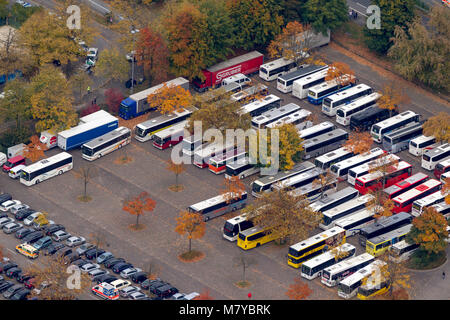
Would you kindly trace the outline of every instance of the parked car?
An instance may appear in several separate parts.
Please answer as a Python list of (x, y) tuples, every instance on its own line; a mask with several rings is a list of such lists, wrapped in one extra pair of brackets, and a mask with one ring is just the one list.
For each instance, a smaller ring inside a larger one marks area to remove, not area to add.
[(18, 210), (14, 215), (15, 219), (21, 221), (23, 220), (25, 225), (25, 219), (29, 217), (31, 215), (37, 212), (30, 208), (23, 208), (25, 209)]
[(8, 212), (12, 207), (16, 205), (21, 204), (21, 201), (17, 200), (10, 200), (3, 202), (0, 206), (0, 211), (4, 212)]
[(173, 294), (178, 293), (178, 289), (169, 284), (165, 284), (167, 285), (160, 286), (154, 289), (154, 292), (151, 293), (153, 293), (159, 297), (166, 299), (166, 298), (170, 298)]
[(104, 266), (107, 268), (111, 268), (116, 264), (121, 262), (125, 262), (126, 261), (122, 258), (114, 258), (110, 259), (105, 262), (104, 261)]
[(156, 282), (162, 282), (161, 279), (157, 278), (158, 279), (148, 279), (142, 282), (141, 284), (141, 288), (146, 290), (149, 289), (150, 285), (151, 285)]
[[(40, 213), (41, 212), (34, 212), (32, 213), (25, 218), (23, 219), (24, 225), (29, 226), (31, 226), (35, 219)], [(16, 215), (16, 219), (18, 219), (17, 217)]]
[(59, 250), (65, 247), (65, 245), (61, 243), (51, 243), (44, 251), (44, 255), (52, 255), (54, 254)]
[(131, 285), (131, 282), (127, 280), (119, 279), (118, 280), (112, 281), (110, 284), (116, 289), (120, 290)]
[(88, 272), (88, 275), (91, 279), (92, 280), (96, 277), (102, 275), (109, 274), (109, 271), (99, 268), (92, 270)]
[(14, 285), (10, 287), (3, 293), (3, 297), (7, 299), (8, 299), (14, 294), (21, 289), (23, 289), (23, 286), (20, 284), (14, 284)]
[(2, 193), (1, 195), (0, 193), (0, 204), (1, 204), (6, 201), (11, 200), (12, 200), (12, 196), (10, 194), (6, 193)]
[(24, 287), (28, 288), (29, 289), (33, 289), (35, 286), (36, 279), (35, 278), (31, 278), (27, 280), (24, 283)]
[(71, 234), (70, 234), (63, 230), (61, 230), (54, 232), (52, 235), (52, 239), (57, 242), (60, 242), (65, 240), (71, 237)]
[(134, 266), (131, 264), (126, 262), (122, 262), (117, 264), (112, 268), (112, 270), (114, 273), (118, 274), (124, 270), (128, 268), (132, 268)]
[(17, 245), (15, 248), (18, 253), (23, 255), (30, 259), (35, 259), (39, 257), (39, 250), (38, 250), (33, 246), (31, 244), (25, 243), (24, 243)]
[(132, 300), (142, 300), (148, 297), (147, 295), (140, 291), (136, 291), (138, 292), (131, 293), (129, 296), (129, 299)]
[(118, 278), (110, 274), (106, 274), (94, 278), (93, 281), (94, 281), (98, 284), (99, 284), (103, 282), (110, 283), (114, 281), (118, 280)]
[(141, 272), (137, 272), (131, 275), (131, 280), (135, 283), (140, 284), (146, 280), (147, 280), (147, 276), (146, 272), (140, 271)]
[(18, 266), (15, 262), (9, 261), (3, 264), (2, 272), (6, 273), (10, 268), (16, 267)]
[(64, 264), (70, 264), (75, 261), (79, 259), (80, 259), (80, 255), (76, 252), (74, 251), (64, 257)]
[(1, 218), (0, 221), (0, 228), (4, 228), (2, 227), (6, 225), (9, 223), (14, 222), (14, 219), (9, 217), (3, 217), (5, 218)]
[(58, 254), (59, 258), (63, 258), (68, 255), (72, 253), (73, 252), (74, 252), (72, 248), (71, 248), (65, 247), (67, 248), (60, 249), (58, 252)]
[(81, 272), (86, 273), (95, 269), (101, 268), (99, 267), (101, 266), (95, 263), (89, 263), (84, 265), (80, 268)]
[(34, 232), (34, 230), (30, 228), (24, 228), (17, 230), (15, 233), (15, 237), (18, 239), (22, 239), (29, 234), (33, 232)]
[(101, 264), (110, 259), (114, 258), (113, 254), (110, 252), (105, 252), (103, 253), (99, 256), (97, 257), (96, 262), (100, 264)]
[(4, 292), (5, 291), (11, 287), (15, 285), (13, 281), (7, 280), (9, 281), (4, 281), (4, 282), (0, 284), (0, 293)]
[(44, 237), (44, 235), (39, 231), (35, 231), (29, 234), (25, 237), (23, 239), (24, 242), (27, 243), (31, 244), (35, 242)]
[(78, 259), (71, 263), (73, 265), (75, 265), (79, 267), (79, 268), (84, 265), (90, 263), (88, 260), (80, 258), (81, 259)]
[(12, 222), (4, 226), (3, 227), (3, 232), (6, 234), (10, 234), (14, 232), (18, 231), (18, 230), (23, 228), (23, 224), (14, 222)]
[(47, 236), (44, 236), (33, 244), (33, 248), (34, 247), (38, 250), (44, 249), (45, 248), (52, 244), (52, 240), (51, 237)]
[(177, 293), (173, 294), (170, 298), (170, 300), (184, 300), (184, 298), (186, 294), (184, 293)]
[(82, 244), (86, 241), (84, 237), (74, 236), (70, 236), (66, 241), (66, 245), (69, 247), (73, 247), (78, 246)]
[(24, 209), (28, 209), (31, 208), (27, 205), (22, 203), (20, 204), (18, 204), (14, 206), (9, 209), (9, 212), (14, 215), (20, 210)]
[(9, 269), (4, 273), (10, 278), (15, 278), (18, 274), (22, 272), (22, 269), (18, 267), (14, 267)]
[(80, 254), (81, 255), (82, 255), (87, 251), (95, 247), (93, 244), (89, 243), (85, 243), (83, 244), (79, 247), (76, 250), (76, 252)]
[(125, 298), (129, 297), (129, 295), (135, 292), (140, 291), (140, 288), (139, 288), (135, 286), (129, 286), (124, 288), (119, 291), (120, 296)]
[(27, 296), (30, 294), (30, 290), (26, 289), (27, 288), (23, 288), (18, 291), (12, 296), (11, 295), (10, 300), (27, 300)]
[(154, 294), (155, 294), (155, 290), (159, 287), (167, 285), (168, 283), (164, 281), (158, 280), (160, 281), (156, 281), (150, 284), (149, 289), (150, 292)]
[(8, 214), (5, 212), (0, 212), (0, 219), (3, 218), (8, 217)]
[(44, 231), (45, 235), (50, 236), (56, 232), (61, 230), (65, 230), (65, 227), (61, 224), (52, 224), (54, 225), (45, 226), (43, 229), (43, 233)]
[(139, 268), (130, 267), (132, 268), (130, 268), (124, 269), (124, 270), (120, 272), (120, 276), (123, 278), (127, 279), (128, 278), (133, 274), (137, 272), (139, 272), (143, 270)]
[(23, 273), (23, 272), (19, 274), (18, 274), (16, 278), (16, 279), (19, 283), (23, 283), (28, 280), (34, 277), (32, 276), (34, 275), (27, 273)]
[(87, 259), (91, 260), (99, 256), (105, 252), (105, 250), (97, 248), (93, 248), (85, 252), (85, 254), (84, 254)]

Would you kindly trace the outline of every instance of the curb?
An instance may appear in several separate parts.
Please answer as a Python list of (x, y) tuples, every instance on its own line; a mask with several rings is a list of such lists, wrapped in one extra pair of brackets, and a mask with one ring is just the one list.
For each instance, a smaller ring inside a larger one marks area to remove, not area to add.
[(448, 257), (447, 257), (445, 262), (441, 265), (435, 268), (431, 269), (424, 270), (414, 269), (406, 268), (410, 271), (413, 272), (424, 273), (431, 272), (441, 269), (443, 267), (448, 263), (449, 259)]

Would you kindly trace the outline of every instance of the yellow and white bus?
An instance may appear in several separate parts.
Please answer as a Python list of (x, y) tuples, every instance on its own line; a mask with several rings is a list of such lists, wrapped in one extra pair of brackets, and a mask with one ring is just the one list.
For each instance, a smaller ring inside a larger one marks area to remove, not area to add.
[(392, 246), (392, 245), (405, 239), (406, 235), (410, 230), (413, 224), (408, 224), (406, 225), (394, 230), (376, 237), (366, 240), (366, 252), (374, 256), (378, 256), (382, 254)]
[(237, 240), (237, 245), (244, 250), (248, 250), (254, 248), (272, 241), (277, 239), (276, 238), (270, 229), (257, 227), (254, 227), (243, 231), (239, 233)]

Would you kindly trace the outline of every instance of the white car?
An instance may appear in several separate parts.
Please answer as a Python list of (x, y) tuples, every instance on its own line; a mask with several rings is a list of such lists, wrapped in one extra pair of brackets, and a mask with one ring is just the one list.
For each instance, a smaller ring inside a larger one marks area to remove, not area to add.
[(32, 225), (33, 221), (34, 223), (35, 218), (41, 214), (40, 212), (35, 212), (33, 213), (23, 220), (24, 224), (24, 225), (28, 226)]
[(101, 268), (99, 267), (101, 266), (95, 263), (89, 263), (87, 264), (86, 264), (81, 267), (80, 268), (81, 272), (86, 273), (87, 273), (93, 270)]
[(17, 200), (9, 200), (5, 202), (3, 202), (0, 206), (0, 211), (6, 212), (10, 210), (13, 206), (20, 204), (21, 204), (21, 201)]
[(15, 214), (20, 210), (24, 209), (28, 209), (31, 208), (27, 205), (22, 203), (20, 204), (15, 205), (9, 209), (10, 213)]
[(0, 221), (0, 227), (2, 228), (6, 225), (12, 222), (14, 222), (14, 219), (9, 217), (3, 217), (5, 218), (1, 218)]
[(191, 293), (184, 295), (183, 299), (181, 300), (192, 300), (201, 294), (197, 293), (198, 292), (191, 292)]
[(12, 222), (3, 226), (3, 232), (7, 234), (10, 234), (22, 228), (24, 226), (20, 223)]
[(98, 52), (98, 48), (89, 48), (87, 55), (88, 58), (91, 58), (95, 60), (97, 58)]
[(129, 295), (129, 299), (134, 300), (141, 300), (147, 298), (147, 295), (141, 292), (142, 291), (139, 291), (132, 293)]
[(131, 282), (127, 280), (119, 279), (117, 280), (115, 280), (110, 283), (115, 289), (119, 289), (120, 290), (131, 285)]
[(132, 268), (128, 268), (119, 273), (122, 278), (128, 278), (133, 274), (137, 272), (139, 272), (143, 270), (139, 268), (134, 268), (133, 266)]
[(125, 298), (130, 296), (133, 293), (140, 291), (140, 288), (139, 288), (135, 286), (129, 286), (122, 289), (119, 291), (120, 295), (120, 296)]
[(70, 234), (63, 230), (59, 230), (54, 233), (53, 232), (52, 239), (57, 242), (62, 241), (71, 237), (71, 234)]
[(74, 247), (85, 243), (85, 241), (86, 241), (84, 237), (72, 236), (66, 240), (66, 245), (69, 247)]

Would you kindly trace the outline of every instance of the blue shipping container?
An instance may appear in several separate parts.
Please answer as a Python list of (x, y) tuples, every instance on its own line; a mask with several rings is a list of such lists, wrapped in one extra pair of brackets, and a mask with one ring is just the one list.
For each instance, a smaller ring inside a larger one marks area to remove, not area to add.
[(65, 138), (58, 136), (58, 146), (64, 150), (68, 150), (79, 147), (83, 144), (109, 132), (117, 128), (118, 128), (118, 121), (117, 119), (107, 123), (91, 129), (69, 137)]

